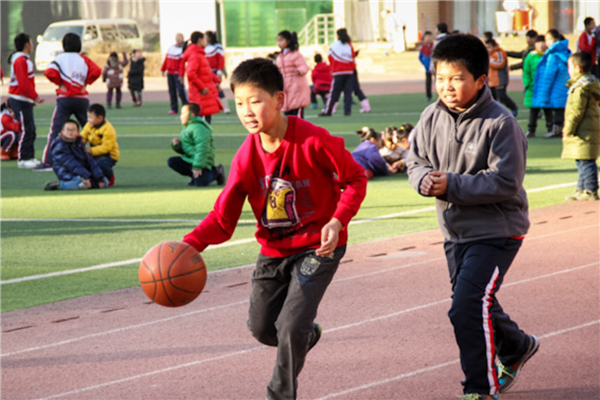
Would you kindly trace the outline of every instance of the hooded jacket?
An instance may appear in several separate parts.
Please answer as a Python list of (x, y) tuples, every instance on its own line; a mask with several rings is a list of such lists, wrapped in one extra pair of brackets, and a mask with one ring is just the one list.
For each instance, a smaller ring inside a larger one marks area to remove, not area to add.
[(565, 112), (565, 123), (563, 129), (563, 145), (562, 158), (581, 160), (597, 160), (600, 147), (600, 81), (592, 75), (585, 74), (574, 76), (566, 85), (570, 87)]
[(215, 165), (215, 151), (212, 134), (212, 129), (210, 125), (200, 117), (196, 116), (190, 116), (190, 120), (182, 129), (180, 135), (180, 144), (171, 147), (181, 155), (183, 160), (191, 164), (195, 170), (210, 169)]
[(78, 176), (84, 179), (88, 179), (92, 178), (98, 181), (102, 180), (104, 176), (93, 157), (85, 149), (85, 144), (80, 136), (73, 142), (67, 142), (59, 135), (56, 140), (52, 142), (53, 169), (58, 179), (62, 181), (68, 181)]
[[(219, 82), (219, 78), (213, 73), (206, 57), (205, 49), (197, 45), (193, 44), (188, 46), (184, 54), (183, 59), (187, 61), (187, 75), (189, 86), (189, 101), (200, 105), (200, 116), (206, 116), (219, 113), (222, 105), (218, 99), (218, 91), (215, 82)], [(205, 88), (209, 88), (209, 94), (204, 94), (199, 93)], [(180, 73), (183, 65), (183, 61), (180, 67)]]
[(310, 104), (310, 89), (306, 75), (310, 70), (302, 54), (297, 50), (291, 51), (286, 49), (277, 56), (276, 63), (283, 76), (284, 82), (284, 90), (285, 96), (283, 110), (288, 111), (306, 107)]
[(524, 105), (529, 108), (532, 108), (534, 84), (537, 67), (543, 55), (534, 50), (530, 54), (525, 57), (523, 64), (522, 80), (525, 90)]
[(496, 46), (490, 56), (489, 67), (489, 73), (488, 77), (489, 81), (489, 86), (492, 88), (500, 86), (507, 86), (509, 81), (508, 80), (508, 61), (506, 53), (503, 49), (498, 46)]
[(431, 171), (444, 171), (447, 175), (447, 193), (436, 198), (436, 207), (440, 228), (446, 239), (458, 243), (464, 243), (486, 239), (524, 236), (529, 226), (527, 197), (523, 186), (526, 164), (527, 141), (519, 124), (505, 107), (493, 100), (490, 90), (485, 86), (480, 92), (477, 101), (467, 110), (459, 114), (449, 110), (441, 100), (425, 108), (416, 127), (407, 162), (409, 182), (420, 193), (421, 180)]
[(565, 108), (568, 88), (567, 89), (566, 84), (569, 79), (567, 61), (571, 54), (571, 52), (568, 47), (568, 40), (563, 40), (554, 43), (544, 54), (537, 67), (534, 82), (532, 107), (537, 108), (549, 108), (560, 109)]

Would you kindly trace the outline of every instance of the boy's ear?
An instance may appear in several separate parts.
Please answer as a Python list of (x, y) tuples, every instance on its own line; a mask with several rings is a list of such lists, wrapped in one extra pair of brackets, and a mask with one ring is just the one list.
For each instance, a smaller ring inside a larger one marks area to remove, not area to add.
[(279, 91), (281, 92), (277, 92), (276, 97), (277, 95), (277, 110), (280, 111), (283, 109), (285, 99), (285, 95), (283, 91)]
[(481, 75), (480, 77), (476, 79), (475, 83), (478, 91), (480, 90), (484, 87), (487, 80), (487, 75)]

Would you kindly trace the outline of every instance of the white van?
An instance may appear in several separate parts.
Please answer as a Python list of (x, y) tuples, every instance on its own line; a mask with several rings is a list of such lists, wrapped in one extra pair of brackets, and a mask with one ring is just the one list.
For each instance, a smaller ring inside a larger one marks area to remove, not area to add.
[(88, 52), (95, 46), (99, 44), (106, 43), (115, 42), (119, 44), (125, 44), (128, 49), (143, 49), (143, 38), (137, 23), (135, 20), (127, 19), (96, 19), (94, 20), (74, 20), (57, 22), (50, 24), (42, 35), (38, 35), (35, 57), (35, 62), (37, 70), (43, 71), (56, 55), (63, 52), (62, 44), (62, 40), (65, 34), (70, 33), (74, 33), (78, 35), (82, 38), (82, 52)]

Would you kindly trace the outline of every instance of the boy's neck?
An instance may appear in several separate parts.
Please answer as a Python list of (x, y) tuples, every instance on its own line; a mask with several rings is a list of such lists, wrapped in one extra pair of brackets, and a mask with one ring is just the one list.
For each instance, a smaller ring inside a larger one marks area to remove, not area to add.
[(268, 153), (272, 153), (277, 150), (280, 146), (286, 134), (288, 126), (289, 121), (286, 116), (281, 115), (274, 123), (272, 128), (265, 132), (259, 132), (262, 147), (264, 151)]

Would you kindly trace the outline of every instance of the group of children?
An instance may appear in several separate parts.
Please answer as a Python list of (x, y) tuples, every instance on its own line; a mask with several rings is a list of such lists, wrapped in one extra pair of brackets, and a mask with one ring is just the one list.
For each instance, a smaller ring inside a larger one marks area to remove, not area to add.
[(405, 123), (400, 128), (394, 127), (388, 127), (384, 131), (379, 132), (372, 128), (364, 127), (356, 133), (360, 136), (361, 142), (352, 153), (353, 158), (363, 169), (368, 180), (376, 176), (384, 176), (401, 172), (405, 172), (407, 159), (410, 147), (410, 134), (414, 128), (411, 124)]

